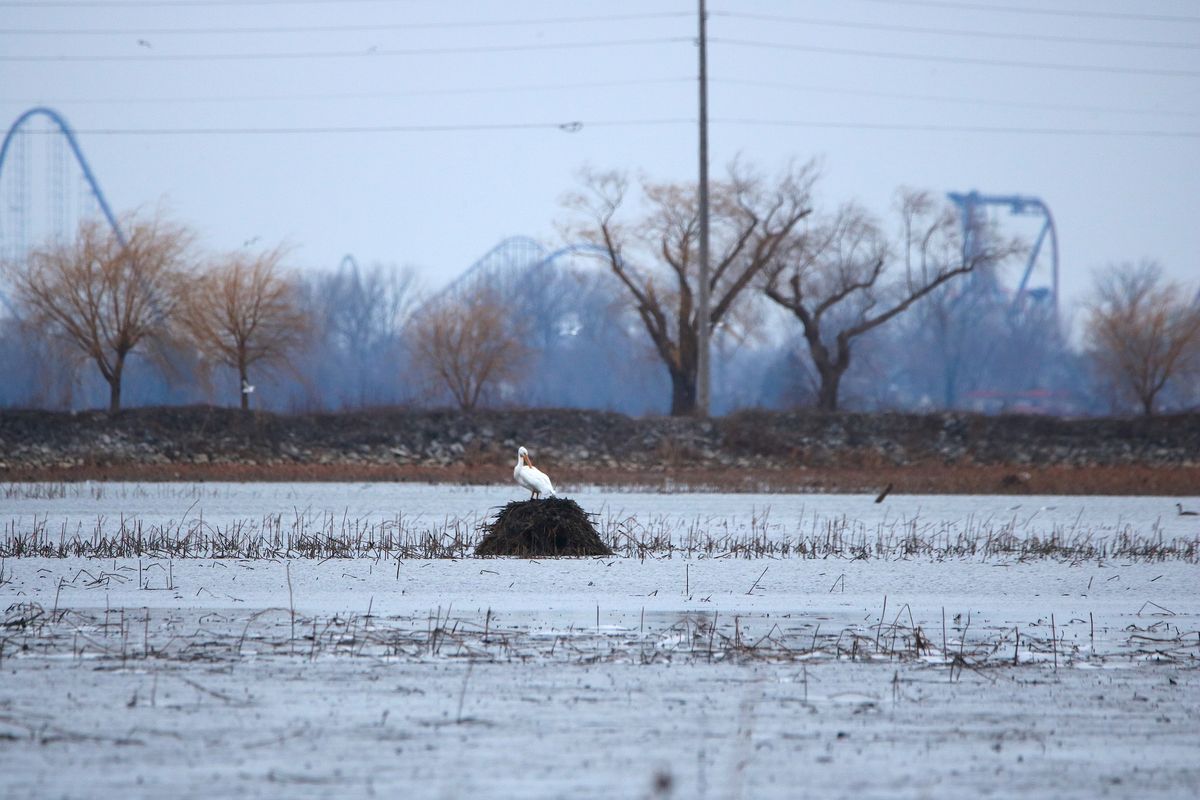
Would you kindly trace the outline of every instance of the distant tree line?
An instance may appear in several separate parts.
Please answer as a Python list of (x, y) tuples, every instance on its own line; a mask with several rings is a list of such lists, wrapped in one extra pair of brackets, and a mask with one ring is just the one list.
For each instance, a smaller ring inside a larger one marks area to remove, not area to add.
[[(600, 408), (630, 413), (694, 414), (697, 400), (699, 211), (695, 185), (632, 180), (623, 173), (587, 171), (564, 201), (563, 234), (588, 249), (567, 264), (540, 262), (432, 294), (421, 290), (413, 268), (379, 264), (362, 267), (350, 256), (329, 272), (289, 270), (285, 248), (204, 254), (188, 229), (160, 216), (125, 216), (119, 234), (100, 222), (86, 221), (70, 240), (50, 242), (2, 268), (10, 312), (0, 320), (0, 406), (54, 408), (209, 403), (298, 411), (411, 406)], [(1194, 289), (1168, 281), (1155, 263), (1111, 266), (1098, 274), (1083, 313), (1084, 346), (1072, 348), (1051, 303), (1012, 297), (1000, 288), (999, 272), (1026, 248), (989, 230), (964, 231), (953, 207), (922, 191), (898, 191), (894, 217), (879, 219), (853, 203), (822, 211), (814, 203), (815, 169), (804, 163), (768, 177), (735, 162), (710, 188), (713, 413), (750, 407), (884, 410), (966, 409), (1081, 414), (1193, 410), (1200, 407), (1200, 305)]]

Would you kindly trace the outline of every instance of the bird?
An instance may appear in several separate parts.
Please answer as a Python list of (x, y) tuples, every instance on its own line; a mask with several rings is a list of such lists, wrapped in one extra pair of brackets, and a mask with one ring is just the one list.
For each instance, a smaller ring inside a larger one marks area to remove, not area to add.
[(242, 394), (247, 395), (252, 394), (255, 390), (255, 386), (249, 384), (246, 379), (242, 379), (242, 383), (241, 390)]
[(530, 459), (526, 448), (522, 446), (518, 449), (516, 466), (513, 473), (514, 479), (518, 485), (531, 491), (531, 500), (543, 495), (550, 497), (557, 497), (554, 488), (548, 476), (533, 465)]
[(1186, 510), (1182, 507), (1181, 503), (1176, 503), (1177, 508), (1179, 516), (1200, 516), (1200, 512), (1198, 512), (1191, 510)]

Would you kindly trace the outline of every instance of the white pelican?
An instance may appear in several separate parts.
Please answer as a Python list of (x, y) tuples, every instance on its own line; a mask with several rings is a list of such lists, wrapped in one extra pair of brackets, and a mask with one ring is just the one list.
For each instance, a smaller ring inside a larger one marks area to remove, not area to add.
[(517, 484), (531, 491), (531, 500), (540, 496), (557, 497), (554, 488), (548, 476), (533, 465), (530, 459), (526, 448), (522, 445), (518, 451), (516, 464), (513, 474)]

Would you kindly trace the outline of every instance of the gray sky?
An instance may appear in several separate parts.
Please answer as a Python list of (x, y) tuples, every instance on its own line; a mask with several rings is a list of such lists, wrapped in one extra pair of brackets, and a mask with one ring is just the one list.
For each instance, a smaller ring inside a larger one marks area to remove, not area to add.
[[(347, 252), (360, 260), (417, 264), (433, 286), (449, 280), (507, 235), (526, 234), (555, 243), (560, 199), (583, 164), (641, 171), (657, 179), (695, 179), (696, 165), (695, 3), (684, 0), (553, 2), (538, 0), (248, 0), (0, 1), (0, 117), (5, 127), (31, 104), (49, 104), (70, 120), (110, 202), (120, 210), (163, 205), (215, 249), (290, 243), (297, 266), (333, 269)], [(1200, 277), (1200, 227), (1194, 219), (1200, 192), (1200, 3), (1189, 0), (798, 0), (794, 2), (710, 1), (711, 159), (715, 175), (736, 154), (766, 170), (817, 156), (823, 164), (817, 202), (826, 209), (851, 198), (886, 214), (897, 186), (1041, 196), (1057, 217), (1065, 302), (1085, 290), (1092, 269), (1111, 262), (1154, 257), (1177, 279)], [(1014, 219), (1005, 230), (1032, 236), (1035, 226)], [(556, 126), (576, 121), (584, 125), (572, 134)]]

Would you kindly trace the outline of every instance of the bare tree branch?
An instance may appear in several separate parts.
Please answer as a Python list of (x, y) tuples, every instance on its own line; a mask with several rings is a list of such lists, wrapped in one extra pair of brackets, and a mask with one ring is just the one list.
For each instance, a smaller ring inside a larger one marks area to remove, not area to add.
[(434, 306), (422, 309), (413, 317), (412, 342), (418, 366), (445, 386), (461, 409), (469, 411), (477, 407), (489, 387), (514, 378), (529, 354), (523, 338), (524, 326), (522, 320), (510, 318), (506, 309), (492, 292), (485, 287), (470, 291), (465, 295), (446, 299)]
[(159, 219), (140, 219), (128, 214), (121, 223), (127, 239), (124, 245), (106, 223), (85, 220), (71, 241), (53, 242), (33, 251), (24, 263), (5, 265), (18, 299), (37, 318), (64, 337), (94, 362), (110, 388), (110, 412), (120, 410), (122, 378), (127, 357), (150, 341), (168, 335), (177, 298), (173, 287), (187, 263), (193, 236), (183, 228)]
[[(903, 191), (899, 202), (903, 235), (901, 243), (903, 274), (897, 281), (885, 282), (896, 254), (877, 224), (864, 210), (850, 203), (805, 235), (794, 237), (790, 248), (775, 260), (767, 272), (766, 297), (792, 312), (799, 321), (819, 378), (818, 405), (824, 410), (837, 410), (840, 380), (851, 364), (854, 340), (898, 316), (931, 292), (986, 263), (997, 263), (1015, 253), (1018, 245), (982, 236), (973, 254), (965, 254), (953, 215), (935, 206), (927, 195)], [(828, 325), (825, 318), (836, 310), (837, 322)], [(914, 259), (921, 264), (919, 277), (914, 274)], [(787, 292), (780, 285), (786, 280)]]
[(213, 361), (238, 371), (241, 409), (249, 409), (249, 379), (251, 366), (286, 364), (304, 342), (309, 323), (299, 308), (297, 282), (281, 273), (282, 248), (260, 254), (232, 253), (182, 285), (181, 321), (190, 339), (198, 350)]
[[(699, 345), (698, 314), (694, 299), (698, 292), (698, 248), (699, 212), (696, 186), (689, 184), (641, 182), (645, 209), (631, 225), (620, 225), (616, 220), (625, 203), (629, 182), (621, 173), (584, 171), (581, 190), (566, 197), (565, 206), (576, 215), (575, 223), (566, 228), (569, 238), (593, 244), (626, 291), (672, 380), (671, 414), (690, 414), (695, 412)], [(712, 298), (710, 325), (713, 330), (734, 312), (747, 287), (757, 278), (785, 245), (799, 221), (810, 214), (809, 196), (814, 177), (813, 165), (790, 166), (774, 183), (752, 174), (734, 162), (726, 180), (713, 182), (710, 188), (710, 228), (714, 253), (719, 254), (710, 275)], [(664, 291), (656, 276), (667, 275), (675, 288)]]
[(1118, 388), (1119, 392), (1135, 399), (1147, 417), (1155, 412), (1157, 398), (1167, 385), (1188, 372), (1200, 370), (1200, 309), (1190, 302), (1191, 294), (1178, 284), (1165, 281), (1160, 267), (1151, 261), (1136, 265), (1126, 264), (1110, 268), (1097, 276), (1095, 289), (1088, 305), (1087, 328), (1091, 359), (1103, 376)]

